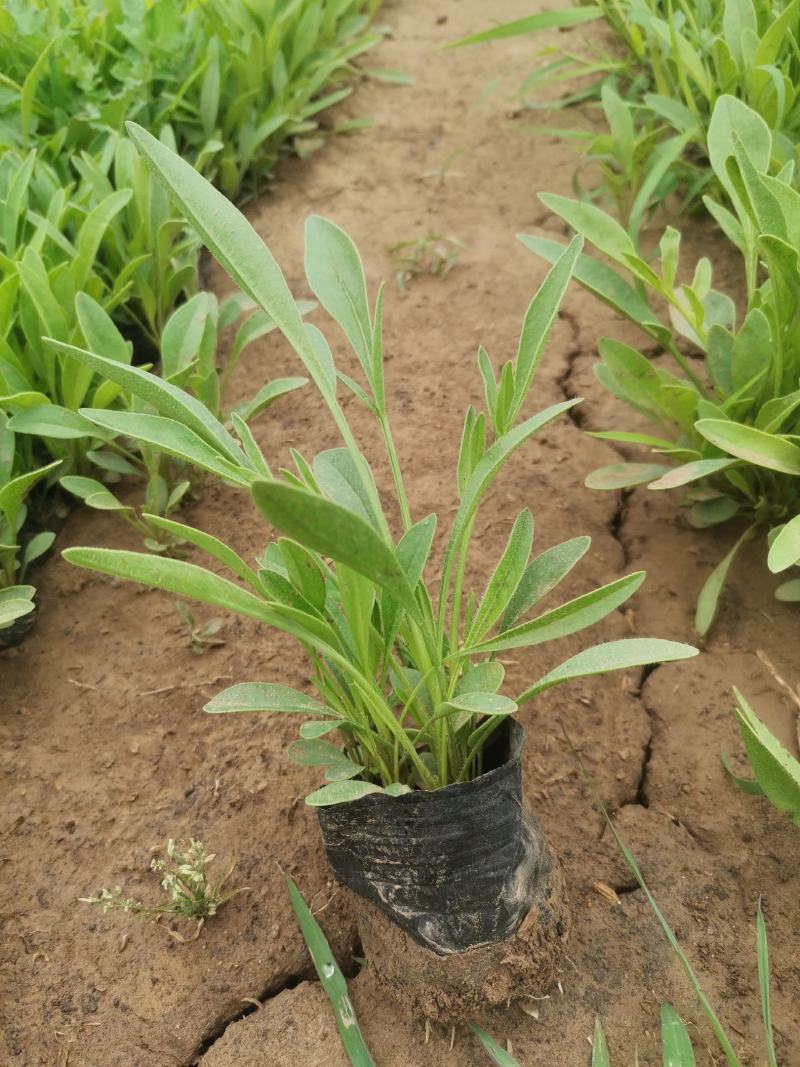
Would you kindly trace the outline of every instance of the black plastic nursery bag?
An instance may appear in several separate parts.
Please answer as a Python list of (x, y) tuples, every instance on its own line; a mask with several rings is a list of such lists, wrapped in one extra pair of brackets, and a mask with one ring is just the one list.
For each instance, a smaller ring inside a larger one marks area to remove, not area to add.
[(430, 791), (414, 791), (395, 798), (373, 793), (353, 802), (320, 808), (318, 815), (328, 859), (338, 880), (379, 907), (417, 942), (442, 956), (512, 937), (530, 908), (534, 889), (551, 868), (550, 854), (535, 818), (525, 804), (521, 780), (521, 752), (525, 734), (521, 725), (509, 718), (485, 752), (485, 761), (492, 768), (473, 781)]

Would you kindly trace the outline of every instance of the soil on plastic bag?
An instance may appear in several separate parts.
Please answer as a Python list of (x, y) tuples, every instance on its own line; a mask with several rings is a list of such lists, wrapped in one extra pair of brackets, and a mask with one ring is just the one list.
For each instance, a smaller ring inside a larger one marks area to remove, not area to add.
[[(205, 717), (201, 704), (234, 680), (275, 680), (301, 687), (310, 679), (294, 644), (253, 621), (225, 616), (224, 645), (195, 656), (170, 596), (79, 572), (54, 555), (37, 575), (43, 593), (35, 631), (22, 647), (0, 655), (2, 706), (2, 1015), (0, 1061), (4, 1066), (163, 1067), (201, 1062), (210, 1067), (345, 1065), (328, 1005), (315, 977), (284, 891), (281, 869), (294, 875), (350, 976), (359, 950), (352, 922), (324, 863), (316, 820), (302, 799), (319, 781), (284, 755), (298, 725), (287, 717)], [(776, 1045), (781, 1065), (798, 1064), (800, 833), (764, 801), (737, 793), (720, 766), (720, 747), (745, 771), (728, 690), (735, 682), (787, 744), (795, 746), (796, 705), (774, 676), (798, 682), (798, 612), (774, 600), (761, 544), (746, 549), (725, 593), (717, 625), (697, 660), (654, 670), (641, 689), (639, 672), (564, 686), (526, 709), (525, 790), (564, 865), (574, 917), (568, 959), (548, 999), (486, 1013), (479, 1021), (529, 1067), (588, 1064), (594, 1016), (601, 1016), (615, 1063), (660, 1061), (658, 1004), (668, 999), (686, 1019), (702, 1066), (721, 1061), (682, 973), (577, 777), (559, 722), (566, 726), (747, 1064), (764, 1063), (753, 920), (760, 895), (770, 935)], [(532, 126), (598, 122), (590, 110), (552, 115), (520, 109), (513, 92), (536, 63), (532, 42), (512, 39), (484, 48), (439, 53), (437, 47), (490, 22), (522, 17), (539, 8), (536, 0), (386, 1), (378, 18), (394, 32), (362, 61), (365, 67), (400, 69), (414, 78), (408, 88), (364, 80), (329, 121), (369, 116), (371, 129), (335, 139), (307, 159), (288, 162), (248, 216), (268, 241), (298, 297), (309, 296), (302, 273), (302, 219), (316, 211), (343, 225), (361, 248), (372, 290), (385, 277), (387, 378), (397, 441), (417, 517), (437, 509), (443, 527), (456, 507), (454, 472), (463, 409), (482, 400), (475, 353), (483, 342), (497, 365), (513, 355), (524, 310), (545, 270), (513, 237), (518, 231), (561, 236), (563, 229), (535, 198), (541, 189), (569, 194), (576, 149)], [(592, 548), (565, 588), (571, 596), (641, 566), (649, 578), (630, 606), (596, 629), (593, 640), (635, 633), (689, 640), (698, 585), (733, 542), (736, 530), (694, 532), (670, 493), (599, 494), (581, 488), (586, 472), (620, 454), (580, 429), (637, 424), (603, 394), (591, 371), (598, 337), (642, 338), (575, 287), (568, 295), (528, 404), (531, 411), (576, 393), (586, 398), (575, 414), (547, 428), (514, 458), (482, 512), (471, 562), (475, 584), (482, 587), (521, 507), (534, 510), (538, 549), (581, 533), (592, 534)], [(222, 860), (237, 859), (232, 885), (247, 886), (191, 944), (178, 944), (162, 927), (100, 912), (76, 901), (110, 885), (151, 901), (159, 896), (150, 851), (170, 838), (200, 837)], [(403, 1015), (362, 976), (351, 983), (353, 1001), (379, 1067), (478, 1065), (487, 1062), (466, 1029), (432, 1028)], [(338, 444), (330, 420), (308, 389), (279, 402), (254, 425), (271, 463), (281, 465), (292, 445), (308, 454)], [(253, 557), (269, 534), (243, 495), (216, 485), (183, 515)], [(445, 234), (464, 242), (457, 264), (446, 278), (423, 277), (398, 290), (386, 247), (427, 234)], [(267, 379), (298, 372), (282, 341), (268, 336), (246, 351), (231, 396), (241, 400)], [(113, 517), (76, 509), (59, 536), (59, 544), (139, 545)], [(579, 636), (508, 657), (508, 692), (517, 691), (582, 646)], [(725, 285), (736, 285), (736, 264), (706, 221), (686, 222), (686, 255), (711, 254)], [(356, 402), (345, 402), (366, 449), (386, 476), (377, 433)], [(353, 361), (333, 328), (329, 333), (342, 367), (353, 372)], [(216, 266), (210, 276), (219, 294), (232, 285)], [(614, 888), (618, 904), (595, 891), (596, 882)], [(220, 613), (197, 606), (200, 623)]]

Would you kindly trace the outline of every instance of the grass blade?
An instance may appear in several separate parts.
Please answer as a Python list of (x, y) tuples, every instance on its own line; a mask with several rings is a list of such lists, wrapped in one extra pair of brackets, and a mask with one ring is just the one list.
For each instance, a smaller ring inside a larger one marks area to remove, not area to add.
[(477, 1038), (492, 1061), (498, 1067), (521, 1067), (518, 1061), (490, 1035), (475, 1023), (470, 1023), (469, 1028)]
[(757, 939), (757, 955), (760, 993), (764, 1020), (768, 1062), (769, 1067), (777, 1067), (777, 1061), (775, 1049), (772, 1023), (769, 978), (769, 961), (766, 925), (763, 916), (760, 899), (759, 899), (756, 919)]
[(348, 993), (346, 981), (333, 956), (325, 936), (291, 877), (286, 874), (285, 879), (293, 908), (322, 985), (332, 1005), (343, 1047), (353, 1067), (376, 1067), (362, 1035)]

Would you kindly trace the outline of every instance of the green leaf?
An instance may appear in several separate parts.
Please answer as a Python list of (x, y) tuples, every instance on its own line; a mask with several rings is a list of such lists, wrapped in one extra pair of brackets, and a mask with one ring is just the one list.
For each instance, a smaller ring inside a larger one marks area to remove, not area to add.
[(76, 476), (65, 476), (60, 479), (60, 483), (64, 489), (83, 500), (89, 506), (101, 510), (129, 512), (133, 509), (121, 503), (103, 484), (92, 478)]
[(574, 633), (601, 620), (630, 598), (644, 580), (646, 573), (640, 570), (574, 599), (528, 622), (522, 624), (500, 634), (494, 638), (468, 649), (469, 653), (489, 652), (536, 645)]
[(554, 419), (580, 402), (580, 398), (574, 398), (551, 406), (526, 420), (503, 435), (486, 451), (472, 473), (462, 495), (461, 503), (454, 520), (446, 552), (446, 558), (452, 558), (452, 553), (459, 542), (467, 525), (474, 515), (483, 497), (503, 465), (529, 437)]
[[(32, 600), (20, 597), (13, 597), (0, 601), (0, 630), (9, 626), (18, 619), (34, 611), (35, 605)], [(10, 587), (8, 588), (15, 589), (20, 587)]]
[(126, 392), (132, 394), (154, 408), (163, 416), (182, 424), (203, 440), (229, 462), (239, 466), (247, 466), (246, 458), (233, 437), (209, 411), (204, 404), (182, 390), (151, 373), (49, 338), (44, 338), (55, 350), (91, 368), (98, 374), (116, 383)]
[(521, 1067), (518, 1061), (490, 1035), (475, 1023), (470, 1022), (469, 1027), (491, 1059), (494, 1064), (498, 1067)]
[(577, 678), (586, 677), (613, 671), (690, 658), (698, 655), (698, 650), (690, 645), (654, 638), (629, 638), (604, 643), (585, 650), (570, 658), (552, 670), (517, 698), (519, 703), (529, 700), (552, 687)]
[[(580, 285), (610, 307), (638, 326), (651, 336), (664, 342), (669, 340), (671, 333), (658, 319), (638, 292), (613, 269), (589, 256), (580, 255), (573, 270), (573, 276)], [(548, 239), (519, 234), (518, 239), (528, 249), (552, 264), (564, 250), (564, 245)]]
[(118, 578), (135, 582), (239, 613), (284, 628), (264, 601), (233, 583), (199, 566), (176, 559), (129, 551), (82, 547), (64, 549), (63, 557), (72, 564)]
[(235, 412), (247, 423), (278, 399), (306, 385), (309, 379), (301, 377), (287, 377), (270, 381), (260, 388), (252, 398), (236, 407)]
[(489, 630), (506, 609), (522, 578), (528, 562), (533, 542), (534, 524), (530, 511), (525, 509), (517, 516), (504, 552), (491, 577), (481, 600), (479, 607), (464, 643), (470, 644), (481, 639)]
[(186, 426), (170, 418), (137, 412), (105, 410), (85, 408), (79, 412), (83, 417), (115, 434), (121, 434), (147, 443), (241, 486), (248, 486), (253, 474), (243, 454), (244, 464), (235, 464), (227, 461), (217, 450)]
[(327, 370), (310, 341), (297, 307), (280, 268), (261, 238), (242, 214), (190, 165), (136, 123), (128, 122), (126, 126), (130, 136), (151, 169), (174, 198), (211, 252), (236, 283), (269, 315), (300, 357), (323, 396), (335, 407), (335, 394)]
[(326, 785), (308, 795), (304, 803), (310, 806), (327, 806), (342, 803), (348, 803), (373, 793), (380, 793), (385, 792), (380, 786), (361, 781), (347, 780)]
[(720, 758), (724, 769), (728, 775), (741, 791), (749, 795), (764, 796), (764, 791), (757, 781), (737, 776), (731, 767), (728, 759), (724, 751), (721, 751)]
[(521, 332), (514, 369), (514, 389), (513, 400), (506, 421), (506, 426), (512, 426), (520, 412), (533, 380), (545, 346), (583, 245), (583, 238), (577, 235), (559, 257), (534, 296), (526, 312)]
[(548, 29), (564, 28), (603, 18), (603, 8), (592, 5), (580, 7), (546, 11), (501, 24), (465, 37), (443, 46), (448, 49), (483, 43), (506, 38), (532, 34)]
[(341, 506), (300, 488), (275, 481), (254, 481), (251, 490), (256, 504), (268, 520), (277, 528), (302, 545), (344, 564), (388, 591), (399, 600), (414, 617), (419, 617), (419, 612), (404, 572), (393, 550), (362, 518)]
[(717, 612), (719, 597), (731, 566), (740, 547), (752, 534), (752, 528), (748, 528), (737, 541), (729, 552), (724, 558), (714, 569), (704, 584), (697, 602), (694, 624), (698, 635), (702, 637), (708, 633)]
[(131, 359), (131, 349), (104, 308), (87, 293), (82, 291), (77, 293), (75, 303), (78, 321), (86, 343), (89, 349), (101, 352), (106, 358), (128, 364)]
[[(377, 512), (373, 504), (373, 496), (365, 490), (362, 477), (350, 452), (344, 448), (336, 448), (318, 453), (313, 462), (314, 475), (321, 490), (331, 501), (356, 514), (370, 525), (380, 534), (384, 528), (385, 518)], [(374, 498), (377, 498), (377, 490), (373, 480)]]
[(729, 454), (759, 466), (784, 473), (796, 475), (800, 474), (800, 447), (783, 438), (754, 428), (730, 421), (717, 419), (699, 419), (695, 425), (698, 432), (707, 440)]
[(673, 469), (649, 484), (648, 488), (652, 490), (663, 490), (675, 488), (717, 473), (734, 464), (737, 460), (727, 459), (710, 459), (693, 461)]
[(768, 1067), (778, 1067), (774, 1039), (771, 1009), (768, 942), (766, 926), (763, 915), (760, 898), (759, 897), (756, 919), (756, 935), (760, 998), (761, 999), (767, 1049)]
[(348, 235), (331, 221), (313, 214), (305, 220), (305, 271), (310, 286), (315, 296), (343, 330), (355, 352), (367, 380), (374, 389), (371, 361), (372, 328), (363, 265), (357, 249)]
[[(286, 883), (294, 911), (297, 918), (305, 941), (321, 982), (333, 1009), (343, 1047), (352, 1067), (376, 1067), (364, 1041), (349, 997), (345, 978), (339, 968), (321, 929), (292, 879), (286, 874)], [(339, 783), (340, 786), (366, 784), (362, 783)], [(334, 789), (332, 785), (325, 789)]]
[(673, 469), (663, 464), (649, 463), (619, 462), (596, 469), (587, 476), (584, 484), (589, 488), (603, 490), (617, 490), (647, 483), (671, 473)]
[(800, 562), (800, 514), (782, 527), (770, 546), (767, 561), (771, 573), (779, 573)]
[(774, 735), (758, 718), (739, 690), (734, 688), (733, 692), (737, 702), (736, 714), (749, 760), (757, 780), (767, 798), (780, 811), (788, 812), (796, 824), (800, 827), (800, 763), (785, 749)]
[(232, 572), (252, 586), (257, 592), (262, 591), (257, 576), (251, 567), (229, 546), (214, 536), (190, 526), (156, 514), (145, 512), (143, 516), (147, 523), (174, 536), (177, 541), (194, 545), (228, 568)]
[(205, 712), (215, 714), (244, 712), (248, 713), (263, 712), (336, 716), (335, 712), (311, 696), (283, 685), (272, 683), (239, 683), (220, 692), (202, 708)]
[(591, 538), (587, 536), (581, 536), (551, 547), (540, 554), (527, 566), (519, 583), (513, 594), (500, 624), (500, 630), (506, 630), (511, 626), (536, 603), (554, 589), (566, 576), (583, 556), (591, 544)]
[(695, 1067), (696, 1062), (690, 1038), (684, 1024), (675, 1010), (665, 1002), (661, 1007), (662, 1045), (663, 1067)]
[(784, 583), (777, 588), (775, 592), (775, 596), (779, 601), (795, 603), (800, 601), (800, 579), (795, 579)]
[(591, 203), (576, 201), (556, 194), (540, 193), (539, 198), (547, 207), (562, 218), (575, 230), (612, 259), (627, 267), (625, 256), (636, 256), (636, 250), (628, 234), (616, 220)]
[(97, 426), (77, 412), (52, 404), (47, 404), (29, 408), (18, 413), (9, 420), (8, 426), (13, 432), (57, 439), (78, 439), (88, 437), (108, 438), (108, 434), (98, 430)]
[(463, 711), (470, 714), (497, 715), (504, 716), (512, 714), (518, 710), (518, 706), (515, 701), (494, 692), (477, 692), (469, 691), (450, 698), (437, 708), (435, 714), (437, 718), (452, 711)]
[(19, 510), (28, 493), (37, 482), (60, 465), (60, 461), (56, 461), (44, 467), (22, 474), (0, 486), (0, 511), (5, 515), (11, 536), (15, 535), (17, 527), (16, 522)]
[(592, 1056), (591, 1067), (610, 1067), (610, 1058), (606, 1040), (598, 1015), (595, 1019), (594, 1033), (592, 1045)]
[(487, 660), (471, 667), (459, 680), (456, 689), (457, 696), (475, 692), (486, 693), (496, 693), (502, 684), (505, 673), (503, 665), (497, 661)]

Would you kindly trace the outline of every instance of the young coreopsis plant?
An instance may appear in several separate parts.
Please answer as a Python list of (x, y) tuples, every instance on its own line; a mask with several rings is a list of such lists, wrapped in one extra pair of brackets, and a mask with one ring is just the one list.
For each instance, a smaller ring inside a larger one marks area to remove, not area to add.
[[(699, 596), (695, 624), (702, 636), (712, 625), (720, 593), (739, 548), (754, 535), (767, 540), (769, 569), (778, 574), (800, 562), (800, 260), (798, 253), (800, 201), (791, 164), (777, 170), (775, 139), (761, 116), (731, 96), (720, 96), (709, 125), (707, 148), (711, 165), (732, 209), (706, 197), (706, 206), (741, 255), (747, 300), (743, 308), (712, 286), (712, 264), (704, 257), (698, 261), (690, 284), (679, 279), (680, 233), (668, 226), (659, 243), (660, 263), (643, 261), (624, 229), (596, 206), (544, 194), (541, 199), (615, 265), (582, 255), (575, 268), (575, 278), (589, 291), (639, 327), (673, 359), (673, 371), (652, 363), (644, 354), (614, 339), (601, 339), (596, 376), (609, 391), (654, 424), (654, 435), (614, 428), (594, 436), (651, 448), (656, 461), (612, 464), (588, 475), (587, 486), (612, 490), (644, 485), (655, 491), (680, 489), (693, 526), (704, 528), (734, 520), (743, 524), (740, 538), (710, 574)], [(521, 237), (524, 245), (550, 262), (563, 253), (559, 243), (535, 237)], [(800, 580), (794, 578), (777, 587), (775, 596), (784, 601), (800, 601)], [(703, 360), (686, 357), (687, 346)]]
[[(466, 413), (457, 472), (459, 506), (446, 539), (441, 577), (436, 589), (423, 576), (437, 527), (436, 514), (414, 517), (393, 441), (384, 386), (382, 347), (382, 289), (371, 310), (361, 260), (350, 238), (331, 222), (312, 216), (306, 223), (306, 274), (314, 295), (340, 326), (358, 357), (363, 379), (360, 383), (338, 371), (323, 333), (303, 322), (277, 263), (245, 218), (189, 165), (138, 126), (130, 134), (208, 246), (238, 285), (272, 318), (297, 353), (331, 413), (344, 443), (309, 460), (293, 451), (294, 471), (274, 474), (245, 422), (233, 412), (231, 432), (195, 397), (145, 371), (58, 342), (57, 349), (140, 397), (152, 411), (114, 413), (115, 429), (204, 468), (245, 491), (278, 534), (252, 565), (212, 535), (180, 525), (179, 534), (228, 568), (238, 583), (192, 563), (133, 552), (73, 547), (64, 554), (73, 563), (251, 616), (295, 637), (309, 655), (317, 698), (273, 682), (244, 682), (220, 693), (206, 711), (294, 713), (307, 716), (291, 754), (303, 764), (326, 767), (327, 784), (307, 798), (314, 805), (334, 804), (383, 790), (394, 795), (416, 788), (431, 790), (480, 775), (484, 748), (495, 729), (523, 703), (569, 679), (696, 654), (692, 647), (662, 640), (625, 639), (590, 647), (532, 682), (513, 699), (501, 693), (504, 671), (497, 655), (575, 633), (614, 612), (642, 584), (644, 573), (633, 573), (538, 614), (535, 605), (561, 582), (586, 552), (590, 538), (579, 536), (532, 557), (533, 519), (527, 509), (518, 514), (490, 581), (479, 596), (464, 586), (472, 530), (482, 502), (503, 465), (535, 433), (579, 401), (569, 399), (523, 419), (521, 412), (582, 242), (575, 240), (555, 264), (527, 310), (517, 354), (496, 380), (486, 353), (479, 353), (488, 411)], [(390, 528), (370, 466), (359, 448), (339, 398), (344, 389), (353, 392), (378, 421), (386, 445), (403, 529), (398, 539)], [(150, 521), (170, 532), (179, 524), (155, 515)]]

